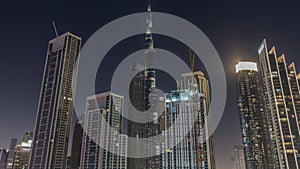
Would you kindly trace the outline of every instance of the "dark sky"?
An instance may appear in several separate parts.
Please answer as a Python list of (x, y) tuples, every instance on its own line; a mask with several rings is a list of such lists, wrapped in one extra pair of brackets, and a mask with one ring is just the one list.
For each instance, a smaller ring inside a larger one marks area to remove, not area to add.
[[(82, 37), (84, 42), (97, 30), (107, 23), (124, 15), (145, 11), (146, 0), (126, 0), (70, 1), (63, 1), (54, 0), (50, 1), (2, 1), (0, 7), (0, 29), (1, 37), (0, 46), (1, 50), (0, 73), (1, 80), (0, 87), (0, 147), (8, 147), (11, 137), (21, 137), (26, 130), (33, 130), (47, 46), (48, 41), (55, 37), (51, 22), (55, 19), (59, 33), (63, 33), (68, 30)], [(278, 54), (284, 52), (288, 62), (295, 61), (296, 65), (300, 65), (300, 51), (299, 47), (300, 35), (300, 13), (299, 6), (296, 2), (256, 1), (207, 1), (191, 0), (187, 1), (179, 0), (152, 0), (153, 11), (169, 13), (179, 16), (191, 22), (200, 28), (210, 39), (219, 53), (227, 75), (228, 91), (227, 105), (221, 122), (215, 134), (215, 149), (218, 169), (230, 169), (230, 161), (234, 144), (240, 144), (240, 133), (238, 113), (236, 108), (234, 66), (239, 60), (256, 60), (258, 44), (266, 37), (270, 46), (276, 45)], [(179, 54), (185, 54), (185, 48), (172, 48), (172, 43), (163, 44), (171, 40), (165, 38), (156, 38), (156, 44), (160, 46)], [(133, 51), (127, 50), (128, 54), (137, 49), (143, 48), (143, 37), (135, 40), (128, 39), (130, 44), (139, 44), (132, 48)], [(115, 58), (109, 58), (116, 63), (121, 59), (114, 55)], [(107, 74), (110, 74), (112, 70), (108, 70)], [(125, 53), (115, 53), (121, 55)]]

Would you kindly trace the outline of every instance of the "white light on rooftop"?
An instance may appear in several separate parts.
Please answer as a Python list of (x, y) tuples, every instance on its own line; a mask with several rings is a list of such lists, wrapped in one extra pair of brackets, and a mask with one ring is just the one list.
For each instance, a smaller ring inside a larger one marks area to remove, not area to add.
[(236, 73), (240, 72), (238, 71), (247, 70), (254, 71), (258, 71), (257, 66), (258, 65), (254, 62), (240, 62), (235, 66), (236, 70)]

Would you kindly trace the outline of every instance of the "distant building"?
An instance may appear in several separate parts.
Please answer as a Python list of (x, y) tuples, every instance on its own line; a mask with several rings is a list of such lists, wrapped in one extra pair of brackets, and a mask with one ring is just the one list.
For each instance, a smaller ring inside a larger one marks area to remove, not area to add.
[(242, 145), (235, 145), (234, 148), (234, 158), (232, 158), (233, 165), (233, 169), (246, 169), (244, 154), (244, 149)]
[(237, 98), (238, 107), (240, 119), (242, 139), (244, 150), (246, 169), (259, 168), (273, 168), (273, 163), (270, 156), (270, 136), (265, 112), (264, 111), (264, 107), (262, 95), (261, 83), (257, 65), (255, 62), (239, 62), (236, 66), (236, 76)]
[(17, 138), (13, 138), (11, 139), (10, 148), (8, 152), (7, 164), (6, 169), (12, 169), (13, 167), (14, 158), (15, 152), (15, 148), (17, 144)]
[(73, 112), (73, 102), (74, 80), (77, 74), (76, 62), (79, 55), (81, 43), (81, 38), (68, 32), (50, 41), (48, 47), (40, 95), (34, 131), (34, 136), (32, 150), (30, 158), (29, 169), (53, 169), (55, 168), (64, 169), (66, 166), (71, 121)]
[(0, 149), (0, 169), (6, 169), (6, 165), (8, 154), (7, 150), (5, 149)]
[(258, 49), (260, 69), (263, 87), (263, 93), (265, 104), (265, 108), (266, 116), (268, 120), (269, 130), (271, 133), (271, 150), (274, 168), (288, 169), (289, 168), (300, 168), (300, 132), (299, 128), (300, 112), (300, 102), (299, 83), (297, 77), (295, 66), (294, 64), (287, 64), (284, 55), (278, 57), (274, 46), (270, 51), (267, 46), (266, 39), (261, 44)]
[(13, 169), (26, 169), (28, 168), (28, 164), (31, 150), (33, 136), (33, 132), (26, 132), (24, 138), (23, 136), (23, 140), (21, 144), (16, 146), (14, 158)]
[[(82, 150), (80, 168), (83, 169), (126, 169), (127, 167), (127, 135), (120, 134), (122, 123), (122, 119), (124, 99), (123, 97), (113, 93), (109, 92), (105, 93), (102, 93), (95, 96), (91, 96), (87, 98), (87, 102), (85, 115), (84, 120), (84, 128), (82, 144)], [(104, 121), (108, 122), (105, 125)]]

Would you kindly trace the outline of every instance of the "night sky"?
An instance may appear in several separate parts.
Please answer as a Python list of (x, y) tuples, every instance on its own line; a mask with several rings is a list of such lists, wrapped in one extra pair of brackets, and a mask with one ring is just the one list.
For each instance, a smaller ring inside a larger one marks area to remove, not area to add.
[[(146, 0), (100, 1), (63, 1), (53, 0), (51, 1), (2, 1), (0, 7), (0, 27), (1, 37), (0, 46), (1, 50), (0, 73), (1, 80), (0, 87), (0, 147), (8, 147), (10, 139), (14, 137), (21, 138), (26, 130), (33, 130), (35, 119), (48, 41), (56, 36), (51, 25), (54, 19), (56, 23), (59, 34), (68, 31), (82, 37), (84, 42), (96, 31), (107, 23), (122, 16), (139, 12), (146, 12)], [(214, 45), (220, 56), (226, 72), (228, 87), (228, 96), (225, 111), (221, 122), (215, 133), (215, 150), (218, 169), (231, 169), (230, 161), (234, 144), (241, 144), (240, 135), (239, 119), (236, 102), (235, 79), (234, 65), (240, 60), (250, 60), (255, 61), (257, 57), (257, 49), (261, 41), (266, 38), (270, 47), (275, 45), (278, 54), (284, 53), (288, 62), (294, 61), (300, 72), (300, 50), (299, 46), (300, 36), (300, 14), (299, 5), (294, 2), (243, 1), (201, 1), (191, 0), (187, 1), (179, 0), (152, 0), (153, 11), (174, 14), (191, 22), (200, 28), (208, 37)], [(107, 62), (113, 63), (112, 69), (104, 69), (106, 75), (98, 75), (106, 80), (109, 85), (109, 76), (113, 71), (113, 66), (117, 66), (123, 57), (143, 47), (144, 40), (142, 36), (137, 36), (119, 44), (115, 47), (123, 50), (113, 50)], [(184, 57), (186, 57), (188, 50), (184, 47), (180, 48), (176, 47), (182, 45), (167, 38), (154, 36), (156, 47), (164, 48)], [(103, 84), (98, 91), (107, 90), (107, 85)], [(196, 68), (203, 70), (202, 65), (197, 63)], [(130, 48), (122, 48), (122, 44), (127, 44)]]

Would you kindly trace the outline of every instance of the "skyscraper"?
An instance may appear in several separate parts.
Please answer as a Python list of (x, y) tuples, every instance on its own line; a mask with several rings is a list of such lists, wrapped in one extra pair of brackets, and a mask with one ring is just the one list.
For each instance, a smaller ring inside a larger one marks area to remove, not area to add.
[(86, 109), (84, 120), (84, 125), (81, 156), (80, 168), (83, 169), (126, 169), (127, 167), (127, 136), (123, 134), (120, 134), (122, 124), (122, 120), (124, 97), (110, 92), (105, 92), (107, 93), (102, 93), (95, 96), (91, 96), (87, 98)]
[(257, 64), (254, 62), (239, 62), (236, 66), (236, 83), (237, 91), (238, 107), (240, 118), (242, 140), (243, 144), (245, 159), (245, 164), (247, 169), (258, 168), (273, 168), (272, 161), (270, 158), (270, 139), (266, 121), (266, 116), (264, 112), (264, 107), (262, 98), (260, 76), (258, 70)]
[(16, 146), (14, 157), (13, 169), (24, 169), (28, 167), (28, 164), (31, 150), (32, 144), (33, 133), (31, 132), (26, 132), (24, 137), (22, 143)]
[[(148, 4), (147, 8), (148, 16), (146, 24), (145, 51), (145, 65), (137, 64), (131, 65), (131, 70), (132, 80), (130, 84), (130, 101), (134, 107), (129, 106), (128, 109), (130, 118), (135, 110), (135, 109), (139, 111), (148, 111), (147, 121), (151, 121), (146, 123), (139, 123), (131, 121), (128, 122), (128, 135), (137, 139), (142, 138), (147, 138), (155, 136), (159, 134), (160, 130), (159, 119), (157, 111), (157, 98), (157, 94), (152, 91), (156, 88), (155, 55), (154, 43), (152, 35), (152, 22), (151, 5), (150, 0), (148, 0)], [(129, 144), (129, 151), (138, 151), (144, 155), (149, 155), (152, 157), (142, 158), (128, 158), (128, 168), (134, 169), (153, 168), (158, 168), (161, 166), (161, 162), (159, 144), (161, 143), (156, 143), (149, 138), (149, 142), (143, 141), (143, 148), (140, 150), (135, 149), (136, 146), (133, 144)]]
[(0, 149), (0, 169), (6, 169), (6, 165), (8, 154), (7, 150), (5, 149)]
[[(210, 99), (209, 88), (209, 84), (203, 73), (199, 71), (200, 72), (195, 72), (183, 74), (183, 78), (180, 83), (180, 89), (166, 94), (166, 106), (164, 115), (161, 119), (162, 133), (166, 139), (162, 146), (165, 151), (162, 156), (162, 168), (167, 169), (181, 169), (185, 168), (196, 169), (214, 169), (215, 167), (213, 145), (210, 124), (209, 111)], [(174, 147), (170, 147), (178, 137), (183, 139)], [(184, 126), (188, 124), (193, 124), (192, 130)], [(172, 130), (166, 133), (165, 130)]]
[(7, 160), (6, 169), (12, 169), (13, 167), (14, 158), (16, 145), (17, 145), (17, 138), (13, 138), (11, 139), (10, 148), (8, 152), (8, 155)]
[(32, 169), (53, 169), (55, 168), (60, 169), (66, 167), (67, 154), (69, 137), (71, 120), (73, 111), (73, 83), (77, 74), (76, 61), (79, 55), (81, 43), (81, 38), (68, 32), (50, 41), (48, 47), (41, 90), (34, 131), (33, 145), (30, 159), (29, 168)]
[(244, 146), (242, 145), (235, 145), (234, 148), (234, 158), (232, 159), (233, 165), (233, 169), (246, 169), (245, 159), (244, 150)]
[(300, 144), (299, 121), (300, 115), (299, 88), (295, 67), (293, 63), (289, 65), (287, 65), (284, 54), (277, 58), (275, 47), (268, 51), (266, 40), (263, 40), (258, 50), (260, 67), (263, 85), (263, 93), (265, 104), (265, 109), (267, 117), (269, 120), (269, 128), (271, 132), (271, 141), (273, 153), (272, 156), (274, 159), (275, 168), (300, 168)]

